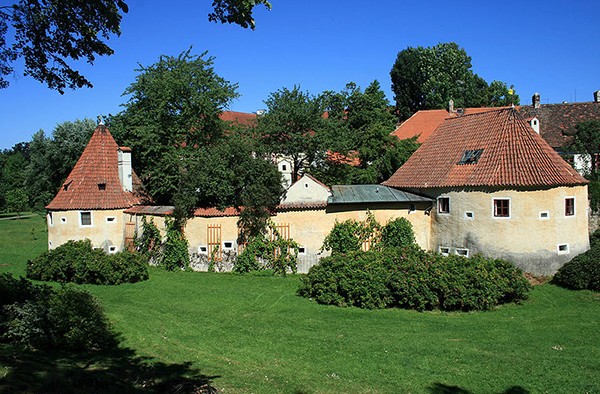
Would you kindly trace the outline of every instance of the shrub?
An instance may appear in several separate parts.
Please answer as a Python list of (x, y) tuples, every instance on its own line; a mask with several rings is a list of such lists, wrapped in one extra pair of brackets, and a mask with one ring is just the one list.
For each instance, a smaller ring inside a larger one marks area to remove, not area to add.
[(56, 290), (46, 285), (34, 285), (22, 278), (18, 280), (7, 274), (1, 274), (0, 279), (0, 292), (3, 296), (0, 311), (0, 339), (4, 342), (35, 349), (57, 349), (78, 351), (107, 348), (116, 345), (116, 338), (103, 311), (93, 296), (87, 292), (67, 285)]
[(552, 279), (552, 283), (568, 289), (579, 290), (588, 289), (594, 291), (600, 291), (600, 230), (596, 230), (590, 237), (590, 249), (586, 252), (575, 257), (560, 268)]
[(162, 247), (162, 256), (159, 260), (159, 265), (170, 271), (178, 269), (184, 269), (189, 266), (190, 261), (188, 252), (189, 244), (178, 222), (168, 217), (165, 219), (166, 235), (166, 239)]
[(412, 245), (416, 243), (414, 232), (411, 223), (405, 218), (397, 218), (390, 221), (381, 229), (381, 247), (385, 248), (396, 247), (403, 247)]
[(503, 303), (525, 300), (530, 286), (520, 270), (505, 261), (484, 258), (480, 255), (470, 259), (458, 256), (447, 257), (422, 251), (415, 245), (401, 248), (389, 248), (382, 251), (352, 252), (345, 255), (334, 255), (322, 259), (320, 264), (311, 268), (303, 281), (299, 291), (299, 295), (314, 298), (318, 303), (369, 308), (398, 307), (422, 311), (432, 309), (469, 311), (474, 310), (487, 310)]
[(27, 277), (38, 280), (47, 281), (56, 281), (62, 283), (67, 282), (112, 285), (124, 283), (132, 283), (148, 279), (147, 262), (143, 256), (129, 251), (124, 251), (113, 254), (105, 254), (102, 250), (93, 248), (89, 240), (82, 241), (70, 241), (52, 250), (46, 252), (27, 263)]
[(370, 240), (373, 247), (378, 243), (380, 226), (372, 214), (369, 211), (365, 220), (361, 222), (351, 219), (349, 219), (341, 223), (336, 220), (335, 224), (329, 234), (325, 237), (321, 250), (330, 250), (332, 254), (353, 252), (361, 250), (363, 242)]
[(270, 222), (268, 226), (270, 235), (269, 237), (263, 234), (253, 236), (246, 244), (243, 250), (237, 257), (234, 263), (233, 271), (239, 273), (246, 273), (266, 270), (276, 274), (285, 276), (289, 272), (295, 273), (297, 269), (298, 243), (291, 239), (286, 239), (281, 236), (274, 223)]

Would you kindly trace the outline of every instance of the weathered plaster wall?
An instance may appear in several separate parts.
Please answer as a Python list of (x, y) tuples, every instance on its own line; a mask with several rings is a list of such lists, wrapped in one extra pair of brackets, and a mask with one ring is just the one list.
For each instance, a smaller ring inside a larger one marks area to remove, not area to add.
[[(450, 214), (438, 213), (436, 209), (432, 210), (432, 237), (431, 250), (440, 251), (440, 247), (450, 248), (450, 253), (454, 253), (457, 248), (469, 249), (469, 255), (477, 253), (513, 261), (516, 265), (528, 272), (541, 275), (552, 275), (566, 262), (575, 256), (589, 249), (588, 233), (587, 186), (561, 187), (542, 190), (465, 190), (455, 191), (442, 189), (434, 191), (435, 197), (446, 196), (450, 198)], [(493, 198), (510, 198), (510, 218), (494, 218), (493, 213)], [(567, 197), (575, 197), (575, 215), (565, 217), (565, 201)], [(568, 251), (559, 251), (559, 245), (568, 245)], [(467, 217), (467, 212), (471, 212), (473, 217)]]
[[(116, 247), (115, 252), (123, 249), (124, 245), (125, 215), (122, 210), (98, 210), (94, 211), (51, 211), (47, 213), (48, 233), (48, 245), (50, 250), (65, 243), (70, 240), (79, 240), (90, 239), (94, 247), (101, 248), (108, 252), (111, 246)], [(80, 212), (91, 212), (91, 216), (92, 222), (91, 226), (82, 226), (80, 220)]]

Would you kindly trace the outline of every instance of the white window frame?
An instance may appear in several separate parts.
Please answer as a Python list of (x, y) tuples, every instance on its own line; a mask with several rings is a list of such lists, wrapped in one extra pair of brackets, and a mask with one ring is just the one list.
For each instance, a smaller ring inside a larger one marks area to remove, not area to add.
[(208, 246), (206, 245), (199, 245), (197, 249), (199, 255), (208, 255)]
[(108, 247), (108, 253), (110, 254), (114, 254), (118, 252), (118, 247), (116, 245), (112, 245)]
[(53, 216), (52, 212), (48, 212), (47, 215), (47, 217), (48, 225), (52, 227), (54, 226), (54, 223)]
[(116, 216), (108, 216), (110, 217), (106, 217), (106, 219), (105, 219), (107, 223), (116, 223)]
[[(91, 211), (80, 211), (79, 214), (79, 226), (82, 227), (93, 227), (93, 216)], [(90, 220), (90, 224), (83, 224), (83, 214), (89, 214)]]
[[(492, 210), (491, 215), (493, 219), (500, 220), (508, 220), (512, 218), (512, 211), (513, 206), (511, 197), (492, 197), (491, 206)], [(498, 200), (508, 200), (509, 204), (509, 209), (508, 216), (497, 216), (495, 215), (496, 209), (496, 203), (494, 203)]]
[[(563, 214), (565, 218), (572, 218), (576, 217), (577, 207), (576, 200), (575, 196), (565, 196), (563, 202)], [(566, 203), (567, 199), (572, 199), (573, 201), (573, 214), (571, 215), (567, 215), (566, 208)]]
[[(557, 252), (559, 255), (570, 254), (570, 250), (568, 242), (563, 244), (558, 244), (557, 247)], [(561, 248), (564, 247), (564, 248), (562, 251)]]
[[(469, 251), (469, 249), (465, 248), (455, 248), (455, 254), (461, 256), (467, 257), (468, 258), (470, 254)], [(462, 251), (465, 253), (460, 253), (460, 251)]]
[(62, 224), (66, 224), (67, 222), (67, 218), (65, 217), (61, 217), (60, 220)]
[[(230, 251), (235, 250), (235, 241), (223, 241), (222, 244), (222, 250), (225, 251)], [(228, 243), (231, 243), (231, 247), (227, 247), (224, 245)]]
[(443, 246), (439, 246), (439, 248), (438, 250), (440, 254), (444, 256), (448, 256), (450, 253), (450, 247)]
[[(549, 220), (550, 218), (550, 212), (548, 211), (540, 211), (539, 214), (539, 220)], [(546, 215), (545, 217), (543, 216), (544, 214)]]
[[(450, 204), (450, 197), (445, 195), (441, 196), (439, 196), (436, 201), (437, 204), (436, 209), (437, 213), (441, 215), (449, 215), (451, 211)], [(440, 211), (440, 200), (443, 199), (447, 199), (448, 201), (448, 210), (446, 211)]]
[[(298, 255), (306, 255), (307, 253), (307, 248), (304, 246), (299, 246), (298, 249)], [(302, 252), (301, 250), (302, 248)]]
[(474, 220), (474, 215), (473, 211), (465, 211), (465, 219), (468, 220)]

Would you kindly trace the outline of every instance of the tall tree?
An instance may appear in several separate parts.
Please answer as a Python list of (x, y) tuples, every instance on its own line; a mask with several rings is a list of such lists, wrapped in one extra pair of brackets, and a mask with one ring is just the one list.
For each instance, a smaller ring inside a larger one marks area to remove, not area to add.
[(592, 180), (597, 180), (598, 171), (597, 170), (597, 156), (600, 151), (600, 121), (594, 120), (589, 120), (578, 123), (575, 127), (575, 134), (570, 148), (576, 152), (586, 154), (589, 158), (589, 175)]
[(495, 81), (490, 85), (482, 78), (473, 72), (470, 58), (464, 49), (460, 48), (456, 43), (441, 43), (432, 47), (409, 47), (399, 52), (390, 73), (392, 84), (392, 89), (395, 95), (397, 113), (400, 119), (406, 119), (419, 110), (447, 108), (449, 101), (453, 100), (456, 107), (502, 106), (510, 103), (519, 104), (518, 96), (514, 95), (509, 99), (509, 90), (503, 82)]
[(338, 93), (334, 92), (325, 92), (322, 97), (328, 110), (327, 125), (323, 145), (330, 151), (357, 158), (359, 163), (351, 165), (344, 160), (340, 160), (340, 155), (319, 162), (320, 165), (311, 170), (321, 180), (329, 184), (342, 183), (378, 183), (388, 178), (400, 165), (404, 163), (417, 147), (416, 142), (412, 140), (401, 141), (389, 134), (395, 129), (395, 118), (390, 111), (390, 104), (380, 86), (379, 82), (375, 80), (363, 91), (353, 83), (347, 84), (346, 89)]
[(267, 112), (258, 119), (258, 132), (267, 152), (273, 155), (282, 155), (290, 159), (292, 163), (292, 181), (297, 180), (301, 171), (309, 164), (315, 160), (320, 148), (319, 133), (323, 126), (323, 116), (324, 108), (320, 99), (302, 91), (299, 86), (295, 86), (291, 89), (283, 88), (271, 94), (264, 102), (267, 107)]
[(188, 50), (176, 57), (168, 56), (161, 56), (158, 62), (148, 67), (141, 67), (135, 81), (126, 90), (124, 94), (129, 96), (128, 102), (124, 105), (125, 110), (111, 119), (111, 129), (121, 143), (132, 148), (134, 165), (153, 198), (159, 203), (172, 203), (173, 197), (179, 186), (180, 174), (186, 166), (186, 160), (200, 148), (208, 147), (218, 142), (224, 135), (224, 124), (218, 117), (236, 95), (237, 84), (232, 84), (216, 74), (212, 57), (206, 57), (206, 52), (199, 56), (193, 55)]
[[(63, 93), (66, 88), (92, 87), (92, 83), (71, 66), (72, 62), (83, 59), (92, 65), (96, 57), (112, 55), (114, 51), (105, 43), (112, 35), (120, 36), (122, 13), (128, 13), (128, 6), (124, 0), (19, 0), (10, 5), (0, 6), (0, 88), (8, 88), (9, 82), (5, 77), (14, 73), (13, 63), (21, 57), (24, 61), (24, 74), (32, 77), (51, 88)], [(263, 5), (270, 10), (271, 4), (266, 0), (213, 0), (213, 11), (208, 16), (211, 21), (237, 24), (244, 28), (254, 28), (255, 24), (252, 13), (255, 6)], [(6, 37), (10, 33), (15, 35)]]

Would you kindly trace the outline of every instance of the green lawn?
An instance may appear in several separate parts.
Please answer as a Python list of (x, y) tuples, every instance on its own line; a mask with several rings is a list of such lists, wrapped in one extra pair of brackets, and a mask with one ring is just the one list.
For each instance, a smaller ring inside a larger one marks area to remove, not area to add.
[[(368, 310), (322, 306), (294, 295), (300, 279), (295, 276), (286, 278), (185, 272), (170, 273), (153, 269), (149, 281), (132, 285), (110, 286), (83, 286), (99, 298), (117, 331), (122, 334), (123, 346), (166, 366), (187, 366), (189, 372), (199, 372), (211, 378), (213, 386), (223, 393), (423, 393), (600, 393), (600, 295), (586, 291), (572, 292), (550, 285), (537, 286), (523, 305), (508, 305), (491, 312), (467, 313), (422, 313), (400, 310)], [(25, 261), (45, 249), (46, 243), (42, 217), (34, 217), (13, 221), (0, 221), (0, 270), (23, 274)], [(0, 362), (8, 373), (13, 367), (5, 356)]]

